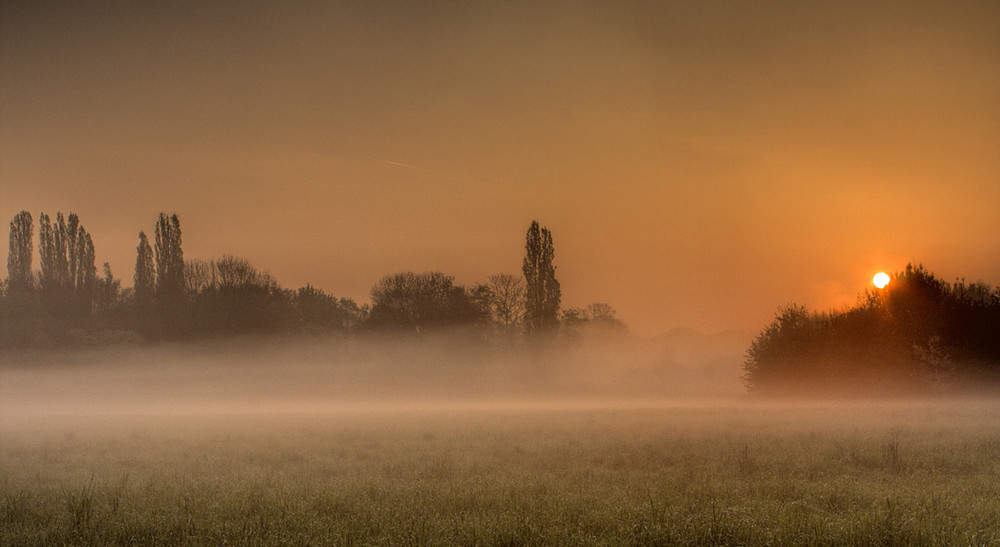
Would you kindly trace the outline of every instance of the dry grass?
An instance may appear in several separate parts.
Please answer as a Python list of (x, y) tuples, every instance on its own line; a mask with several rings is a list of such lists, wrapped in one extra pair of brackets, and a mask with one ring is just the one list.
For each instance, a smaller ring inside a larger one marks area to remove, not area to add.
[(983, 402), (929, 402), (908, 404), (692, 405), (615, 408), (370, 411), (321, 414), (159, 417), (4, 418), (0, 428), (0, 533), (3, 545), (295, 544), (676, 545), (935, 545), (1000, 544), (1000, 404)]

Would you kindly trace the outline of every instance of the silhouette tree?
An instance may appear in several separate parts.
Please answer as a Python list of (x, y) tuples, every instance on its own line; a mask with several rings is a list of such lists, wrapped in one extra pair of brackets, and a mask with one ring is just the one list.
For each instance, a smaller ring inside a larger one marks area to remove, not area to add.
[(811, 313), (799, 305), (782, 309), (776, 318), (751, 344), (744, 363), (744, 379), (751, 392), (823, 392), (882, 393), (888, 391), (942, 391), (961, 386), (1000, 385), (1000, 292), (985, 284), (967, 285), (963, 282), (951, 285), (936, 278), (922, 266), (909, 264), (904, 271), (894, 274), (886, 288), (863, 293), (854, 308), (839, 312)]
[(33, 245), (33, 227), (31, 215), (26, 211), (21, 211), (10, 221), (9, 248), (7, 263), (8, 274), (3, 286), (3, 297), (0, 301), (0, 345), (11, 347), (28, 345), (33, 339), (37, 339), (44, 326), (44, 321), (39, 312), (37, 295), (33, 291), (33, 276), (31, 268)]
[[(101, 277), (97, 273), (94, 241), (75, 213), (39, 216), (40, 273), (32, 273), (33, 231), (32, 216), (24, 210), (11, 221), (7, 279), (0, 283), (0, 346), (111, 343), (115, 340), (135, 340), (139, 334), (152, 340), (223, 334), (267, 332), (283, 329), (318, 332), (351, 332), (357, 325), (417, 333), (434, 329), (458, 327), (479, 337), (494, 325), (508, 340), (523, 329), (534, 335), (553, 334), (559, 326), (560, 286), (554, 275), (552, 234), (533, 221), (527, 233), (522, 279), (508, 274), (489, 276), (489, 284), (455, 285), (453, 277), (437, 272), (420, 273), (406, 272), (382, 278), (372, 289), (372, 306), (360, 306), (348, 299), (337, 299), (308, 285), (296, 291), (283, 289), (271, 275), (256, 270), (247, 260), (226, 256), (214, 262), (184, 261), (178, 217), (160, 212), (155, 227), (155, 245), (140, 230), (132, 288), (123, 290), (106, 262)], [(587, 308), (588, 320), (616, 321), (609, 306)], [(37, 283), (43, 290), (32, 291)]]
[(559, 334), (565, 333), (567, 338), (576, 340), (583, 338), (606, 338), (627, 333), (628, 329), (624, 323), (616, 317), (616, 312), (608, 303), (593, 303), (583, 308), (570, 308), (562, 311), (562, 325), (566, 329)]
[(347, 332), (353, 329), (361, 318), (361, 310), (354, 301), (344, 298), (339, 300), (321, 290), (307, 284), (296, 292), (294, 303), (296, 312), (297, 328), (310, 332)]
[(473, 303), (469, 295), (463, 287), (454, 285), (452, 277), (438, 272), (420, 273), (405, 272), (383, 277), (371, 290), (372, 306), (368, 322), (373, 328), (418, 333), (431, 329), (475, 324), (483, 319), (483, 311)]
[(95, 281), (94, 293), (95, 309), (100, 314), (106, 314), (115, 310), (119, 303), (119, 298), (121, 291), (121, 281), (114, 278), (109, 262), (104, 262), (103, 267), (103, 277)]
[(154, 294), (156, 281), (153, 260), (153, 252), (148, 242), (145, 232), (139, 231), (139, 243), (137, 247), (137, 255), (133, 280), (133, 289), (136, 302), (141, 306), (145, 306), (151, 303)]
[(70, 284), (68, 253), (68, 227), (62, 212), (57, 212), (57, 220), (56, 224), (53, 228), (53, 245), (55, 261), (55, 271), (54, 276), (58, 287), (64, 290), (68, 288)]
[(167, 217), (164, 213), (160, 213), (155, 230), (155, 243), (156, 285), (157, 294), (161, 302), (175, 301), (184, 296), (184, 267), (183, 254), (181, 246), (181, 232), (177, 215)]
[(65, 242), (67, 247), (68, 263), (67, 287), (71, 288), (75, 288), (77, 279), (79, 251), (78, 239), (79, 235), (79, 217), (74, 213), (70, 213), (67, 220), (66, 230), (64, 234)]
[(236, 291), (254, 288), (269, 288), (275, 286), (275, 281), (269, 274), (260, 272), (245, 259), (227, 255), (213, 263), (212, 277), (215, 288), (225, 291)]
[(33, 250), (33, 218), (27, 211), (20, 211), (10, 223), (8, 262), (7, 260), (8, 273), (7, 292), (26, 292), (33, 288), (31, 266)]
[(40, 267), (40, 281), (41, 289), (47, 293), (51, 293), (57, 288), (58, 284), (59, 269), (55, 246), (55, 236), (53, 227), (50, 218), (47, 214), (41, 213), (39, 217), (39, 245)]
[(616, 332), (623, 333), (628, 330), (626, 326), (617, 316), (616, 310), (609, 304), (605, 303), (591, 303), (585, 308), (585, 312), (588, 322), (594, 327), (611, 332)]
[(780, 309), (774, 320), (753, 341), (747, 351), (744, 366), (744, 380), (750, 392), (759, 392), (771, 389), (783, 389), (790, 381), (798, 379), (805, 374), (808, 363), (803, 362), (809, 354), (808, 345), (809, 334), (807, 330), (811, 317), (804, 306), (790, 305)]
[(492, 290), (489, 285), (476, 283), (468, 287), (464, 288), (465, 298), (468, 303), (468, 318), (472, 321), (478, 322), (482, 328), (488, 327), (492, 322), (491, 302), (492, 298)]
[(82, 226), (79, 226), (76, 244), (76, 253), (77, 261), (75, 282), (76, 294), (83, 300), (88, 300), (92, 297), (96, 278), (96, 268), (95, 263), (96, 257), (94, 245), (90, 235)]
[(212, 271), (213, 267), (212, 263), (198, 259), (184, 261), (184, 272), (185, 291), (188, 299), (194, 300), (204, 290), (212, 286)]
[(49, 215), (41, 213), (39, 219), (39, 228), (40, 282), (43, 289), (50, 294), (57, 289), (72, 288), (77, 301), (90, 297), (96, 280), (95, 251), (91, 236), (80, 223), (76, 213), (70, 213), (68, 225), (63, 219), (62, 213), (57, 213), (57, 222), (53, 227)]
[(230, 334), (272, 331), (278, 328), (285, 319), (286, 297), (276, 280), (268, 273), (259, 271), (245, 259), (227, 255), (211, 263), (211, 284), (202, 290), (196, 303), (199, 317), (204, 323), (204, 331), (216, 331)]
[(588, 320), (585, 310), (577, 307), (572, 307), (566, 309), (561, 312), (561, 320), (564, 327), (574, 327), (585, 324)]
[(526, 252), (523, 263), (523, 273), (525, 280), (525, 324), (530, 334), (553, 334), (558, 329), (561, 294), (560, 284), (555, 277), (555, 267), (553, 263), (554, 251), (551, 233), (547, 228), (540, 228), (538, 222), (533, 220), (526, 234)]
[(525, 312), (525, 293), (524, 280), (511, 274), (502, 273), (489, 276), (489, 306), (492, 319), (506, 339), (512, 339), (522, 324)]

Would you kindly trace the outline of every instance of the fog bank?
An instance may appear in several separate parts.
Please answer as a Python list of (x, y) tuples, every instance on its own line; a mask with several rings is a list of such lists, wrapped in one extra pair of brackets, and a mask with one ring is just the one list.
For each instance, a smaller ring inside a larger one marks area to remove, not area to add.
[(623, 338), (558, 342), (545, 349), (488, 346), (455, 336), (444, 335), (411, 339), (389, 338), (328, 339), (318, 338), (274, 339), (234, 339), (203, 344), (140, 346), (7, 353), (0, 364), (0, 415), (65, 414), (148, 414), (302, 412), (358, 408), (402, 408), (424, 406), (488, 407), (518, 405), (567, 406), (672, 399), (727, 398), (744, 396), (740, 368), (747, 337), (734, 333), (709, 335), (680, 330), (655, 338)]

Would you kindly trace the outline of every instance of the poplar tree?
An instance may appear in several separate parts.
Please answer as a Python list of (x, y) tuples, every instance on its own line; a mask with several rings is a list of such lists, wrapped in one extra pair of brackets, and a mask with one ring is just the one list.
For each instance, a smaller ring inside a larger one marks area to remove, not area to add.
[(57, 217), (56, 224), (53, 228), (53, 249), (55, 261), (55, 266), (54, 277), (56, 286), (62, 289), (68, 288), (69, 282), (69, 272), (67, 236), (68, 230), (64, 216), (61, 212), (57, 212)]
[(8, 269), (8, 290), (13, 292), (26, 291), (30, 289), (32, 285), (31, 265), (33, 249), (33, 218), (27, 211), (20, 211), (10, 223), (9, 248), (7, 265)]
[(133, 281), (133, 286), (136, 299), (138, 303), (143, 304), (149, 303), (155, 290), (155, 282), (156, 282), (153, 259), (153, 252), (149, 244), (147, 237), (144, 232), (139, 231), (139, 243), (137, 247), (137, 256)]
[(90, 234), (80, 225), (77, 235), (76, 247), (77, 267), (75, 285), (76, 291), (88, 297), (92, 296), (94, 286), (94, 282), (96, 278), (95, 249)]
[(555, 279), (554, 251), (551, 233), (547, 228), (541, 227), (533, 220), (526, 234), (526, 252), (523, 263), (523, 272), (525, 279), (525, 324), (530, 334), (552, 334), (559, 326), (559, 312), (561, 300), (561, 291), (559, 282)]
[(66, 229), (64, 236), (68, 254), (68, 268), (66, 281), (67, 287), (74, 288), (76, 283), (78, 267), (78, 243), (79, 221), (78, 216), (74, 213), (70, 213), (68, 217)]
[(177, 216), (173, 215), (168, 218), (164, 213), (160, 213), (156, 227), (155, 234), (156, 288), (159, 298), (169, 300), (184, 295), (184, 268), (183, 255), (181, 247), (181, 233)]
[(49, 216), (45, 213), (41, 213), (39, 219), (39, 244), (40, 266), (41, 271), (40, 276), (41, 287), (44, 291), (49, 292), (53, 290), (57, 285), (58, 268), (57, 263), (55, 245), (55, 236), (53, 227)]

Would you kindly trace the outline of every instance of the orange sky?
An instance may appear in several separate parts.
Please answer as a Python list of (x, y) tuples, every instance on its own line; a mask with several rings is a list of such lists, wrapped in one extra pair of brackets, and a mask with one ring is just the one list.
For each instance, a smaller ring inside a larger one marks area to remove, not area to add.
[(5, 223), (17, 212), (77, 212), (95, 240), (98, 256), (130, 285), (139, 229), (151, 232), (158, 211), (176, 212), (181, 220), (186, 258), (242, 255), (290, 288), (309, 283), (364, 302), (379, 277), (401, 270), (442, 270), (466, 285), (498, 272), (519, 273), (526, 228), (533, 218), (552, 229), (565, 307), (609, 301), (636, 333), (651, 334), (679, 326), (759, 331), (780, 305), (795, 302), (822, 309), (851, 304), (878, 269), (894, 271), (915, 259), (948, 281), (958, 276), (1000, 284), (1000, 8), (993, 2), (664, 2), (634, 2), (257, 2), (4, 2), (0, 7), (0, 214)]

